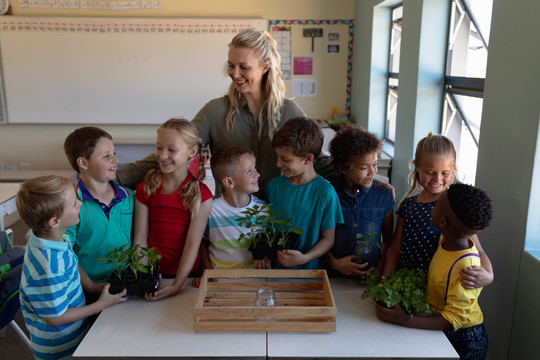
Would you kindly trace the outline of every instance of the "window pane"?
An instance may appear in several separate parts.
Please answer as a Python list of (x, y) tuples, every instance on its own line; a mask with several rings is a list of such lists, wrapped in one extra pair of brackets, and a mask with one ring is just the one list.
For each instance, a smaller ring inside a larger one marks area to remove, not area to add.
[(475, 178), (478, 149), (477, 143), (480, 135), (480, 124), (483, 102), (481, 98), (459, 95), (453, 95), (447, 94), (445, 101), (445, 114), (443, 124), (443, 133), (452, 140), (456, 148), (458, 159), (457, 159), (459, 171), (458, 179), (467, 183), (474, 184)]
[[(453, 141), (456, 148), (459, 173), (458, 178), (464, 182), (474, 184), (475, 178), (483, 99), (480, 89), (472, 83), (471, 78), (485, 78), (488, 51), (492, 4), (492, 0), (452, 0), (452, 7), (449, 36), (446, 75), (454, 77), (454, 82), (459, 88), (452, 88), (451, 83), (446, 84), (447, 88), (443, 118), (443, 133)], [(463, 95), (463, 93), (472, 95), (471, 96)]]
[[(492, 4), (492, 0), (454, 0), (452, 3), (452, 11), (450, 23), (450, 29), (448, 49), (447, 75), (484, 78), (485, 76), (489, 38)], [(468, 10), (472, 13), (469, 15)]]
[(401, 43), (401, 32), (403, 5), (392, 9), (392, 24), (389, 54), (388, 77), (388, 87), (387, 106), (385, 130), (385, 138), (391, 142), (395, 141), (396, 116), (396, 112), (398, 97), (398, 78), (390, 77), (390, 73), (399, 74), (399, 67)]

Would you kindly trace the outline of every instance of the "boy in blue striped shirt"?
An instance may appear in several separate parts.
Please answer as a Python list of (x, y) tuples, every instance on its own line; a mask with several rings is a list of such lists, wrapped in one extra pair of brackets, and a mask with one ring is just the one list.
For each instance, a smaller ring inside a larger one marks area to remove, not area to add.
[(126, 300), (125, 295), (126, 290), (119, 294), (112, 295), (108, 293), (109, 285), (105, 286), (98, 301), (90, 305), (86, 305), (81, 283), (85, 286), (92, 286), (92, 282), (87, 275), (79, 272), (77, 256), (73, 252), (69, 238), (63, 234), (68, 227), (78, 223), (81, 202), (77, 199), (73, 182), (68, 178), (56, 176), (45, 176), (28, 180), (22, 184), (16, 198), (17, 208), (21, 217), (32, 230), (26, 247), (20, 287), (20, 300), (24, 319), (31, 336), (32, 348), (36, 359), (70, 359), (88, 329), (87, 317), (101, 311), (107, 307)]

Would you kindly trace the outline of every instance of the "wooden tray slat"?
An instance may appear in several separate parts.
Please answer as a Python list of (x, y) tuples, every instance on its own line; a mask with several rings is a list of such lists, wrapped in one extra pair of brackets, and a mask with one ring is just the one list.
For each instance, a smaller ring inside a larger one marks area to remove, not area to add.
[[(336, 315), (337, 311), (326, 271), (322, 270), (206, 270), (203, 276), (195, 302), (193, 310), (194, 322), (194, 331), (217, 331), (221, 332), (270, 331), (305, 332), (330, 332), (336, 330)], [(276, 307), (256, 307), (254, 303), (256, 290), (263, 287), (271, 288), (275, 291)], [(260, 317), (273, 319), (273, 321), (260, 322), (255, 320)]]

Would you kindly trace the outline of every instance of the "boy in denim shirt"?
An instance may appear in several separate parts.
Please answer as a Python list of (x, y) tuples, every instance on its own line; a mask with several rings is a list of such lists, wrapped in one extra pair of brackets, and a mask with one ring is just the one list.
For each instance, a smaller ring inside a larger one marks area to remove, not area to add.
[[(393, 225), (393, 202), (391, 192), (387, 189), (374, 183), (374, 177), (377, 172), (377, 156), (382, 147), (382, 143), (375, 134), (368, 132), (359, 126), (350, 125), (341, 129), (330, 142), (329, 147), (332, 158), (332, 163), (341, 174), (332, 184), (338, 195), (343, 213), (344, 223), (337, 226), (334, 245), (331, 250), (326, 256), (326, 267), (331, 276), (355, 276), (364, 278), (367, 271), (377, 269), (380, 273), (384, 259), (384, 255), (391, 241)], [(357, 243), (365, 246), (370, 250), (365, 259), (358, 260), (353, 252)]]

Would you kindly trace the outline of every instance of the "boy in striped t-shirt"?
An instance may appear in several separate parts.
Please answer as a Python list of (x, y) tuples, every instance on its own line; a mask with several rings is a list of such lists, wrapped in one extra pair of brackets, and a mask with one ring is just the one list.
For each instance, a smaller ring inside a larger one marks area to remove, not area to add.
[(252, 255), (248, 249), (249, 245), (248, 241), (239, 241), (240, 234), (247, 230), (238, 225), (237, 217), (246, 216), (241, 212), (255, 205), (261, 206), (267, 203), (251, 194), (259, 190), (258, 180), (260, 175), (255, 168), (256, 160), (254, 154), (249, 148), (241, 146), (225, 146), (214, 152), (211, 158), (211, 169), (217, 185), (222, 187), (223, 193), (213, 201), (208, 223), (208, 235), (209, 242), (207, 252), (208, 256), (203, 256), (203, 264), (205, 268), (215, 268), (228, 269), (237, 268), (270, 267), (269, 261), (259, 260), (255, 264)]
[(85, 286), (92, 286), (92, 282), (87, 275), (79, 272), (77, 256), (73, 252), (70, 240), (63, 234), (68, 227), (78, 223), (81, 203), (76, 196), (74, 184), (69, 178), (54, 176), (45, 176), (28, 180), (22, 184), (16, 198), (17, 208), (21, 217), (32, 230), (26, 248), (20, 286), (20, 300), (24, 319), (31, 336), (32, 349), (36, 359), (70, 359), (76, 348), (84, 336), (88, 328), (87, 317), (101, 311), (107, 307), (126, 300), (126, 290), (119, 294), (109, 295), (109, 284), (105, 285), (98, 301), (90, 305), (86, 305), (81, 283)]

